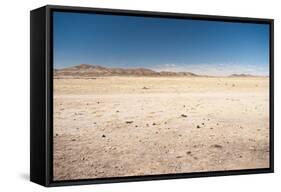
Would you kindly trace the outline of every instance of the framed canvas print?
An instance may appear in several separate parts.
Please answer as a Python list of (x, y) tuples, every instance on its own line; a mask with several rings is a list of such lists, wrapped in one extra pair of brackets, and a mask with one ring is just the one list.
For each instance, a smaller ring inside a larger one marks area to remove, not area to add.
[(46, 186), (68, 185), (181, 178), (263, 173), (273, 172), (273, 20), (265, 19), (169, 13), (74, 7), (48, 5), (31, 11), (31, 86), (30, 177), (31, 181)]

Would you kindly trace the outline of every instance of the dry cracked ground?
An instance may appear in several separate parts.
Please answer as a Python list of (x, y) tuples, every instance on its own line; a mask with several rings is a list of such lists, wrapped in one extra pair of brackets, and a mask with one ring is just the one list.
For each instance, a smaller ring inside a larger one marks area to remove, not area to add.
[(53, 149), (54, 180), (62, 180), (159, 174), (225, 170), (264, 168), (269, 167), (269, 79), (260, 77), (215, 78), (209, 77), (99, 77), (90, 79), (54, 79), (54, 122)]

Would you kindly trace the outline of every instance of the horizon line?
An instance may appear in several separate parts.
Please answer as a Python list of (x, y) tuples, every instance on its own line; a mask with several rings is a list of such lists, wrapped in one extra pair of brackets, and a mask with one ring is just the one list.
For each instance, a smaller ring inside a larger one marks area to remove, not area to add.
[[(179, 70), (163, 69), (159, 69), (151, 67), (117, 67), (107, 66), (99, 64), (95, 64), (81, 63), (81, 64), (66, 66), (65, 66), (61, 68), (53, 68), (53, 70), (62, 70), (79, 66), (83, 66), (95, 67), (93, 66), (106, 68), (113, 69), (145, 69), (150, 70), (157, 73), (165, 72), (178, 73), (192, 73), (195, 75), (199, 76), (218, 77), (225, 77), (236, 76), (261, 77), (267, 77), (271, 76), (269, 74), (265, 75), (258, 74), (247, 72), (232, 72), (234, 73), (229, 72), (228, 74), (217, 75), (213, 74), (204, 74), (192, 71), (193, 70)], [(208, 64), (211, 65), (215, 65), (213, 64)]]

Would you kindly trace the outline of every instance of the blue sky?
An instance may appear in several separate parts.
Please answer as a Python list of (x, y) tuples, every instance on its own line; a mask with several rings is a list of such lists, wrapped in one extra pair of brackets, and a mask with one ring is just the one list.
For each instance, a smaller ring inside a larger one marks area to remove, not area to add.
[(109, 67), (117, 67), (132, 68), (141, 67), (148, 68), (159, 71), (163, 70), (168, 71), (188, 71), (200, 74), (213, 75), (228, 75), (234, 73), (249, 73), (257, 75), (269, 75), (269, 25), (265, 24), (233, 23), (229, 22), (186, 20), (177, 19), (118, 16), (95, 14), (60, 12), (54, 12), (54, 36), (54, 68), (62, 68), (82, 64), (94, 64)]

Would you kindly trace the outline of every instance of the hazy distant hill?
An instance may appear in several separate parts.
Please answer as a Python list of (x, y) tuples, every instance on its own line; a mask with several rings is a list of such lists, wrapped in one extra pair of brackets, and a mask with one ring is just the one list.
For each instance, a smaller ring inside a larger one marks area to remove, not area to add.
[(107, 76), (199, 76), (199, 75), (189, 72), (171, 72), (165, 71), (157, 72), (150, 69), (142, 68), (113, 68), (105, 67), (97, 65), (83, 64), (81, 64), (76, 66), (60, 69), (55, 69), (54, 72), (54, 76), (59, 78), (60, 77), (86, 77)]
[(258, 77), (256, 76), (249, 74), (233, 74), (228, 77)]

